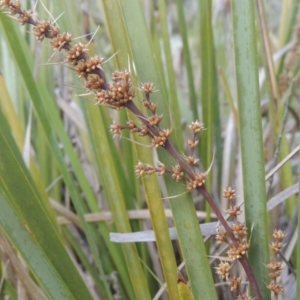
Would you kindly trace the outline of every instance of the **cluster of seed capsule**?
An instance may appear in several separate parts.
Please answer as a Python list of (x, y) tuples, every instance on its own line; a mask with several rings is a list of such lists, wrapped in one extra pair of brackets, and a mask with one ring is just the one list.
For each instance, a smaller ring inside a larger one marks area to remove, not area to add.
[(116, 109), (120, 109), (125, 108), (125, 104), (130, 101), (135, 97), (135, 91), (132, 85), (131, 77), (130, 72), (126, 70), (118, 71), (113, 73), (112, 78), (113, 83), (109, 86), (106, 90), (102, 89), (96, 93), (96, 98), (97, 104), (102, 105), (107, 105), (112, 107)]
[[(158, 106), (150, 100), (150, 94), (156, 91), (153, 83), (143, 83), (140, 89), (145, 95), (145, 99), (142, 103), (150, 112), (150, 116), (146, 117), (143, 116), (143, 121), (141, 125), (136, 124), (133, 120), (129, 120), (126, 125), (120, 125), (115, 122), (110, 126), (110, 131), (113, 136), (121, 136), (123, 130), (128, 130), (132, 133), (137, 133), (141, 136), (149, 136), (151, 140), (151, 146), (155, 148), (161, 147), (165, 147), (166, 144), (171, 133), (171, 129), (162, 129), (159, 125), (163, 118), (163, 116), (156, 113)], [(183, 178), (186, 178), (186, 185), (188, 192), (203, 185), (205, 182), (207, 174), (206, 172), (200, 173), (194, 172), (192, 176), (186, 175), (182, 167), (179, 163), (172, 167), (172, 169), (168, 169), (163, 163), (159, 163), (156, 167), (140, 162), (135, 166), (135, 172), (137, 176), (142, 176), (154, 174), (163, 175), (166, 173), (171, 174), (172, 179), (176, 180), (177, 182)], [(183, 156), (183, 163), (187, 166), (196, 166), (199, 160), (194, 155), (194, 149), (198, 142), (197, 136), (204, 128), (203, 123), (196, 121), (189, 126), (193, 133), (193, 138), (187, 141), (187, 142), (191, 150), (190, 156)]]
[(281, 242), (285, 236), (284, 232), (281, 230), (274, 230), (273, 235), (274, 241), (270, 243), (270, 246), (274, 254), (274, 258), (268, 265), (267, 263), (267, 267), (270, 271), (269, 276), (271, 280), (271, 281), (267, 286), (268, 289), (272, 291), (275, 295), (279, 295), (283, 292), (283, 288), (281, 284), (278, 283), (278, 278), (281, 276), (282, 272), (282, 264), (279, 260), (279, 252), (284, 246), (285, 245)]
[(216, 237), (217, 242), (221, 244), (222, 243), (226, 243), (229, 245), (229, 249), (227, 253), (229, 259), (233, 261), (238, 259), (247, 252), (249, 248), (249, 244), (246, 239), (247, 235), (247, 229), (244, 223), (238, 222), (237, 218), (241, 213), (240, 206), (236, 205), (235, 202), (236, 194), (235, 190), (230, 187), (228, 187), (224, 190), (223, 197), (227, 199), (229, 208), (227, 209), (227, 213), (231, 216), (232, 224), (230, 225), (231, 229), (235, 236), (238, 242), (238, 247), (234, 246), (227, 237), (227, 232), (222, 228), (218, 228), (218, 233)]
[(235, 190), (228, 186), (223, 193), (223, 197), (228, 200), (228, 207), (227, 212), (230, 216), (231, 222), (232, 220), (230, 227), (237, 240), (237, 244), (232, 243), (224, 228), (218, 227), (218, 233), (216, 236), (217, 243), (221, 244), (225, 243), (229, 246), (229, 250), (227, 252), (227, 256), (226, 261), (221, 261), (216, 269), (217, 274), (223, 279), (227, 280), (231, 290), (236, 292), (238, 296), (237, 299), (240, 300), (247, 300), (252, 298), (242, 293), (241, 285), (242, 279), (238, 277), (232, 276), (230, 274), (230, 270), (234, 261), (240, 258), (247, 253), (250, 245), (247, 241), (247, 229), (244, 223), (239, 222), (237, 218), (241, 213), (240, 206), (235, 204), (235, 200), (237, 196)]
[[(112, 84), (107, 84), (102, 67), (104, 60), (97, 56), (90, 57), (87, 55), (88, 45), (80, 42), (72, 45), (72, 35), (66, 31), (61, 33), (57, 23), (44, 20), (33, 20), (31, 10), (22, 10), (19, 0), (15, 4), (10, 0), (3, 0), (0, 3), (2, 9), (8, 10), (11, 15), (18, 15), (18, 21), (23, 25), (27, 23), (33, 25), (33, 33), (37, 40), (43, 41), (46, 38), (51, 39), (51, 45), (55, 51), (67, 50), (65, 62), (71, 64), (74, 68), (78, 77), (85, 79), (85, 86), (89, 92), (95, 95), (95, 103), (99, 105), (106, 105), (118, 110), (127, 107), (128, 103), (133, 100), (136, 94), (135, 90), (132, 84), (131, 73), (127, 70), (115, 71), (112, 76)], [(158, 105), (150, 100), (150, 94), (156, 91), (153, 83), (145, 83), (141, 85), (141, 90), (145, 95), (145, 99), (142, 104), (150, 111), (151, 115), (143, 119), (141, 125), (136, 124), (133, 120), (129, 120), (126, 125), (122, 126), (114, 122), (110, 127), (110, 132), (114, 135), (121, 135), (122, 130), (127, 129), (133, 133), (137, 133), (141, 136), (149, 136), (151, 140), (151, 146), (155, 148), (161, 147), (165, 147), (171, 133), (171, 129), (162, 129), (159, 125), (163, 118), (163, 116), (156, 113)], [(203, 123), (196, 121), (190, 127), (193, 132), (193, 138), (188, 140), (187, 143), (191, 150), (189, 156), (184, 156), (183, 163), (175, 165), (171, 170), (165, 169), (164, 173), (170, 173), (173, 179), (178, 181), (185, 177), (187, 189), (191, 190), (201, 186), (205, 183), (207, 172), (201, 173), (193, 172), (193, 175), (187, 176), (182, 168), (184, 163), (188, 166), (196, 166), (199, 160), (194, 155), (194, 150), (198, 143), (197, 134), (204, 129)], [(156, 173), (163, 175), (162, 166), (152, 167), (152, 170), (148, 165), (143, 168), (140, 162), (136, 168), (136, 172), (138, 176)]]
[(17, 18), (20, 24), (31, 24), (33, 27), (33, 33), (37, 40), (43, 41), (46, 38), (51, 39), (51, 45), (56, 53), (56, 51), (66, 50), (67, 52), (64, 63), (68, 63), (72, 65), (75, 70), (78, 77), (86, 79), (85, 86), (89, 92), (95, 95), (96, 104), (102, 105), (104, 104), (117, 109), (124, 108), (124, 105), (135, 97), (135, 91), (132, 86), (130, 72), (124, 70), (115, 72), (112, 76), (113, 83), (111, 85), (107, 85), (104, 73), (102, 69), (102, 64), (104, 63), (104, 59), (97, 56), (89, 57), (87, 53), (88, 49), (88, 44), (80, 43), (72, 44), (73, 39), (71, 34), (67, 32), (61, 33), (59, 28), (55, 21), (51, 22), (46, 20), (35, 20), (32, 18), (33, 12), (30, 10), (22, 10), (20, 2), (13, 3), (11, 0), (2, 0), (0, 3), (1, 8), (7, 10), (10, 15), (18, 15)]

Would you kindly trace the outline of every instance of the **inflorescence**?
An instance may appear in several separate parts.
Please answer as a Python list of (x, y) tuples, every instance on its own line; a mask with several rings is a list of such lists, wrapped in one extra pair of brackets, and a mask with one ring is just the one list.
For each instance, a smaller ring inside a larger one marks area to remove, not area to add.
[[(87, 53), (89, 44), (78, 43), (72, 44), (73, 40), (72, 35), (68, 32), (60, 32), (60, 28), (56, 23), (45, 20), (34, 20), (32, 10), (22, 10), (20, 1), (2, 0), (0, 4), (1, 8), (8, 11), (11, 16), (15, 16), (21, 25), (29, 24), (33, 26), (33, 33), (37, 40), (42, 41), (46, 38), (51, 40), (51, 45), (55, 52), (65, 50), (66, 54), (64, 63), (69, 63), (75, 71), (78, 77), (85, 80), (85, 88), (95, 96), (95, 104), (108, 106), (117, 110), (127, 108), (140, 119), (141, 124), (129, 119), (125, 125), (120, 125), (115, 122), (110, 126), (110, 133), (114, 136), (121, 136), (124, 129), (142, 136), (149, 137), (153, 148), (163, 147), (178, 163), (170, 168), (159, 162), (156, 167), (140, 162), (135, 166), (136, 176), (143, 176), (155, 174), (159, 175), (170, 174), (175, 181), (185, 180), (186, 190), (190, 191), (197, 189), (206, 199), (216, 214), (221, 224), (216, 238), (218, 243), (227, 243), (229, 247), (227, 254), (230, 261), (240, 260), (248, 276), (257, 299), (261, 299), (259, 290), (246, 256), (249, 246), (247, 239), (247, 229), (244, 224), (237, 221), (237, 216), (241, 213), (240, 208), (233, 203), (236, 197), (235, 191), (229, 186), (224, 192), (224, 196), (229, 202), (228, 214), (232, 217), (234, 222), (229, 226), (204, 185), (209, 171), (200, 172), (195, 169), (198, 165), (199, 159), (193, 154), (199, 142), (199, 134), (205, 129), (203, 123), (195, 121), (189, 127), (192, 132), (192, 138), (187, 140), (187, 144), (190, 149), (188, 156), (180, 156), (170, 141), (171, 129), (159, 126), (164, 116), (157, 114), (158, 105), (152, 102), (150, 95), (156, 91), (153, 83), (147, 82), (142, 84), (140, 88), (146, 99), (141, 103), (149, 111), (149, 116), (145, 116), (132, 101), (137, 94), (133, 85), (130, 72), (126, 69), (115, 71), (112, 75), (112, 84), (107, 83), (103, 67), (104, 59), (97, 56), (90, 57)], [(220, 277), (228, 279), (231, 289), (237, 291), (239, 300), (251, 299), (241, 292), (241, 279), (230, 275), (231, 264), (227, 261), (219, 264), (217, 271)], [(276, 279), (281, 273), (281, 265), (276, 259), (267, 266), (271, 271), (270, 276), (272, 280), (268, 288), (277, 294), (282, 292), (282, 287), (278, 285)], [(274, 236), (276, 241), (270, 245), (276, 254), (282, 247), (282, 237), (281, 231), (275, 231)]]
[(233, 262), (240, 258), (247, 253), (250, 245), (247, 239), (247, 229), (244, 223), (239, 222), (237, 218), (241, 213), (240, 206), (235, 204), (235, 200), (237, 196), (235, 190), (228, 186), (223, 193), (223, 197), (228, 200), (228, 208), (226, 211), (229, 215), (232, 222), (231, 223), (230, 227), (235, 237), (238, 242), (234, 244), (223, 227), (221, 226), (218, 227), (218, 233), (216, 236), (217, 243), (221, 244), (226, 243), (230, 249), (227, 252), (227, 256), (226, 261), (221, 261), (216, 269), (218, 275), (222, 278), (227, 280), (231, 290), (236, 292), (238, 296), (237, 299), (242, 299), (247, 300), (251, 298), (242, 292), (241, 284), (243, 283), (241, 278), (230, 275), (230, 270), (232, 267)]
[(193, 137), (186, 141), (191, 150), (188, 156), (180, 157), (169, 140), (171, 133), (171, 129), (167, 128), (161, 128), (160, 124), (163, 118), (162, 115), (157, 114), (158, 105), (152, 102), (150, 98), (151, 94), (156, 91), (153, 83), (147, 82), (142, 84), (140, 90), (145, 94), (145, 99), (142, 103), (145, 108), (150, 112), (150, 116), (144, 116), (134, 104), (132, 101), (136, 95), (136, 91), (132, 84), (131, 74), (127, 69), (115, 71), (112, 75), (112, 83), (108, 85), (102, 66), (105, 60), (97, 56), (89, 57), (87, 53), (88, 49), (88, 45), (80, 42), (72, 44), (73, 40), (72, 35), (68, 32), (60, 32), (60, 28), (56, 23), (45, 20), (34, 20), (32, 10), (22, 10), (20, 2), (13, 3), (13, 1), (7, 0), (0, 1), (1, 8), (7, 10), (11, 16), (17, 15), (17, 20), (21, 25), (28, 24), (33, 25), (33, 33), (38, 41), (42, 41), (46, 38), (51, 40), (51, 45), (54, 51), (67, 51), (64, 62), (72, 65), (78, 77), (85, 80), (85, 86), (88, 91), (95, 96), (95, 104), (104, 105), (118, 110), (128, 108), (141, 119), (141, 125), (132, 120), (128, 120), (126, 125), (120, 125), (115, 122), (110, 126), (110, 131), (113, 136), (120, 136), (123, 130), (128, 130), (132, 133), (136, 133), (142, 136), (148, 136), (151, 141), (151, 146), (155, 148), (163, 147), (172, 154), (179, 163), (169, 169), (160, 165), (156, 167), (144, 166), (141, 162), (136, 166), (135, 171), (138, 176), (149, 175), (155, 173), (162, 175), (168, 172), (174, 180), (178, 181), (182, 179), (186, 180), (186, 187), (188, 191), (201, 187), (205, 182), (207, 176), (207, 172), (197, 172), (192, 169), (196, 167), (199, 160), (194, 155), (194, 150), (199, 143), (198, 134), (205, 129), (203, 123), (197, 121), (192, 123), (189, 127), (193, 133)]

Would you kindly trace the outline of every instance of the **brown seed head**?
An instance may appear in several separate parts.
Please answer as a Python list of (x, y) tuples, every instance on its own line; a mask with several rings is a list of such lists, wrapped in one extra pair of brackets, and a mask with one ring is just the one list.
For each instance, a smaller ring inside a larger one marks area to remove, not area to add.
[(165, 173), (166, 169), (165, 165), (164, 164), (159, 162), (156, 168), (156, 171), (158, 175), (163, 175)]
[(185, 159), (189, 165), (194, 165), (192, 166), (196, 165), (197, 165), (197, 164), (199, 161), (200, 160), (192, 156), (188, 156), (183, 158), (185, 158)]
[(241, 214), (241, 210), (239, 206), (231, 206), (230, 204), (228, 211), (227, 209), (227, 213), (236, 218), (237, 216)]
[(148, 164), (147, 164), (145, 169), (146, 173), (146, 175), (151, 175), (155, 173), (156, 172), (156, 168)]
[(269, 268), (269, 269), (274, 271), (281, 270), (282, 263), (275, 260), (272, 260), (268, 265), (267, 263), (267, 268)]
[(49, 33), (52, 27), (50, 21), (45, 20), (43, 21), (37, 21), (37, 23), (35, 27), (33, 29), (33, 33), (36, 37), (36, 39), (42, 41), (45, 37), (46, 34)]
[(12, 4), (11, 0), (2, 0), (1, 2), (0, 0), (0, 5), (1, 9), (5, 10), (9, 8), (10, 8), (10, 7)]
[(135, 173), (138, 177), (143, 175), (145, 172), (145, 167), (143, 163), (142, 162), (138, 162), (138, 163), (135, 167)]
[(129, 73), (126, 69), (122, 71), (115, 71), (112, 76), (113, 83), (110, 87), (109, 89), (112, 96), (113, 102), (109, 104), (116, 106), (124, 106), (125, 103), (132, 100), (135, 96), (135, 91), (132, 87), (130, 71)]
[(248, 250), (249, 250), (250, 245), (245, 241), (243, 242), (241, 242), (239, 246), (240, 252), (242, 255), (245, 255)]
[(55, 51), (56, 50), (60, 50), (64, 47), (63, 46), (68, 44), (72, 42), (72, 35), (70, 33), (66, 32), (59, 34), (51, 40), (51, 44)]
[(284, 289), (283, 288), (281, 285), (276, 283), (277, 282), (271, 281), (269, 285), (267, 285), (267, 288), (273, 292), (277, 295), (282, 293)]
[(149, 130), (147, 126), (145, 125), (143, 125), (139, 132), (139, 135), (142, 136), (147, 136), (149, 132)]
[(27, 24), (32, 17), (32, 11), (30, 10), (24, 10), (21, 15), (20, 13), (18, 17), (18, 22), (22, 25), (23, 25)]
[(225, 278), (227, 279), (229, 275), (229, 273), (231, 266), (228, 262), (220, 262), (218, 266), (217, 268), (216, 266), (216, 272), (221, 278)]
[(77, 64), (76, 68), (76, 72), (78, 77), (80, 78), (84, 77), (83, 78), (87, 79), (88, 75), (86, 62), (85, 61), (81, 61)]
[(100, 69), (102, 64), (104, 60), (104, 58), (101, 58), (96, 55), (96, 56), (91, 57), (88, 59), (86, 61), (87, 70), (85, 70), (89, 73), (93, 73), (96, 69)]
[(78, 44), (74, 44), (68, 52), (68, 53), (66, 57), (67, 62), (71, 63), (75, 65), (77, 65), (78, 61), (84, 58), (84, 55), (83, 55), (88, 49), (85, 44), (80, 43), (76, 43)]
[(194, 148), (198, 145), (199, 141), (195, 139), (191, 140), (189, 139), (187, 142), (190, 147), (193, 148)]
[(239, 288), (241, 284), (242, 280), (241, 278), (234, 277), (230, 277), (232, 278), (229, 278), (229, 284), (232, 292), (233, 291), (237, 291)]
[(151, 126), (156, 125), (158, 125), (161, 121), (163, 117), (162, 115), (160, 116), (154, 115), (149, 117), (148, 118), (148, 122), (149, 122)]
[(148, 83), (144, 83), (141, 85), (141, 89), (145, 94), (149, 94), (155, 92), (155, 88), (153, 83), (147, 82)]
[(184, 175), (184, 173), (183, 173), (179, 164), (175, 165), (172, 169), (172, 179), (176, 180), (177, 183)]
[(155, 114), (157, 109), (158, 105), (153, 103), (153, 102), (145, 100), (145, 101), (142, 102), (143, 106), (144, 106), (150, 111), (154, 114)]
[(240, 242), (237, 248), (233, 245), (231, 245), (229, 250), (227, 252), (229, 259), (234, 260), (238, 259), (247, 252), (249, 248), (249, 244), (246, 242)]
[(229, 200), (232, 200), (236, 198), (237, 197), (235, 189), (233, 189), (229, 186), (225, 189), (224, 189), (223, 193), (223, 197)]
[(231, 216), (235, 218), (242, 213), (241, 210), (242, 209), (238, 206), (237, 205), (233, 206), (230, 205), (228, 209), (227, 208), (227, 213), (231, 215)]
[(162, 146), (164, 146), (165, 143), (171, 133), (172, 132), (168, 129), (165, 129), (161, 131), (160, 130), (158, 135), (153, 137), (152, 141), (151, 141), (153, 146), (156, 148)]
[(127, 123), (127, 128), (131, 131), (129, 132), (136, 133), (134, 132), (139, 132), (139, 129), (133, 120), (128, 120)]
[(274, 230), (273, 235), (273, 236), (276, 240), (280, 241), (285, 237), (285, 233), (281, 230)]
[(117, 110), (125, 108), (124, 103), (120, 102), (121, 101), (117, 102), (114, 98), (114, 94), (109, 90), (101, 90), (98, 92), (96, 92), (96, 104), (103, 105), (107, 105), (112, 106)]
[(280, 251), (284, 246), (285, 245), (281, 242), (275, 241), (276, 242), (272, 242), (270, 245), (271, 249), (276, 253)]
[(238, 222), (236, 223), (231, 225), (231, 228), (236, 237), (240, 240), (245, 238), (247, 234), (247, 229), (245, 225), (245, 224)]
[(113, 83), (106, 91), (102, 90), (96, 93), (96, 103), (101, 105), (105, 104), (113, 107), (117, 109), (121, 109), (124, 108), (126, 103), (132, 100), (135, 96), (135, 92), (133, 88), (132, 89), (130, 74), (127, 70), (122, 71), (115, 71), (112, 76)]
[(123, 131), (124, 127), (118, 124), (114, 121), (113, 120), (113, 124), (110, 125), (110, 133), (114, 136), (120, 136), (122, 133), (122, 129)]
[(100, 90), (104, 83), (104, 80), (98, 76), (96, 75), (91, 75), (93, 76), (89, 76), (85, 83), (85, 87), (89, 90)]
[(60, 28), (58, 26), (52, 25), (51, 24), (50, 32), (50, 36), (51, 40), (52, 38), (57, 36), (60, 32)]
[(205, 173), (197, 173), (196, 175), (195, 173), (195, 178), (193, 179), (190, 178), (186, 183), (187, 189), (190, 191), (198, 187), (202, 186), (205, 182), (207, 174)]
[(81, 61), (77, 64), (76, 71), (79, 78), (83, 77), (86, 78), (87, 78), (89, 74), (94, 73), (96, 69), (100, 69), (101, 68), (101, 64), (103, 60), (104, 59), (97, 57), (99, 56), (96, 56), (89, 58), (85, 61)]
[(9, 10), (9, 14), (12, 15), (21, 14), (21, 5), (20, 1), (17, 1), (16, 4), (12, 3), (12, 1), (10, 0), (4, 0), (0, 2), (0, 5), (1, 9), (6, 10), (8, 9)]
[(205, 123), (199, 122), (196, 120), (196, 122), (192, 122), (192, 124), (188, 127), (195, 133), (197, 133), (205, 129), (204, 124)]
[(282, 270), (277, 270), (279, 271), (274, 271), (269, 273), (268, 276), (269, 274), (270, 279), (275, 279), (281, 276), (282, 272)]
[(224, 230), (218, 230), (218, 234), (216, 236), (216, 240), (218, 244), (221, 244), (226, 242), (227, 240), (227, 232)]

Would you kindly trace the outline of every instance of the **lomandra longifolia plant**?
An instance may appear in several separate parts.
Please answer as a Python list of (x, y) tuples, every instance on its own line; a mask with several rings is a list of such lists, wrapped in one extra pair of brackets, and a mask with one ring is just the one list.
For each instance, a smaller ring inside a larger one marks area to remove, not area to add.
[[(148, 112), (147, 116), (140, 110), (134, 101), (137, 91), (132, 82), (131, 72), (125, 68), (112, 73), (110, 82), (104, 71), (104, 59), (96, 55), (91, 57), (87, 54), (88, 45), (80, 42), (76, 43), (70, 32), (61, 32), (57, 23), (46, 20), (34, 19), (32, 10), (23, 10), (19, 2), (5, 0), (0, 2), (2, 9), (6, 11), (22, 25), (28, 24), (33, 26), (33, 33), (37, 40), (50, 39), (52, 47), (55, 53), (64, 51), (65, 55), (61, 65), (69, 64), (69, 68), (75, 71), (78, 77), (84, 80), (84, 85), (87, 91), (94, 96), (94, 104), (103, 105), (116, 110), (126, 109), (133, 113), (139, 120), (139, 122), (129, 119), (126, 124), (111, 123), (109, 131), (114, 136), (122, 136), (122, 131), (127, 130), (142, 137), (147, 137), (150, 143), (147, 147), (162, 148), (177, 162), (172, 166), (167, 166), (161, 161), (155, 166), (139, 161), (134, 169), (137, 176), (141, 177), (156, 174), (160, 176), (170, 176), (174, 181), (174, 185), (184, 183), (187, 192), (197, 190), (206, 200), (214, 212), (220, 224), (218, 230), (217, 241), (228, 245), (228, 258), (220, 263), (216, 270), (219, 276), (228, 280), (231, 290), (236, 291), (237, 299), (250, 299), (241, 288), (241, 279), (230, 275), (231, 262), (239, 261), (247, 276), (254, 295), (255, 299), (262, 299), (259, 289), (248, 260), (247, 254), (251, 241), (247, 240), (247, 229), (244, 223), (240, 223), (236, 218), (241, 212), (240, 207), (233, 202), (236, 196), (234, 188), (227, 187), (224, 192), (224, 196), (229, 202), (229, 208), (226, 212), (233, 218), (233, 223), (228, 223), (205, 186), (205, 182), (210, 169), (200, 172), (198, 166), (199, 160), (196, 156), (196, 149), (199, 143), (199, 136), (205, 128), (205, 124), (196, 120), (189, 125), (193, 137), (187, 141), (189, 152), (184, 155), (179, 154), (170, 140), (173, 128), (163, 128), (160, 124), (164, 117), (159, 112), (159, 107), (157, 103), (152, 102), (151, 95), (156, 92), (155, 87), (151, 82), (142, 83), (139, 89), (144, 94), (144, 100), (142, 104)], [(283, 246), (279, 243), (283, 237), (283, 233), (279, 231), (273, 233), (277, 244), (272, 244), (272, 248), (276, 254), (274, 260), (267, 267), (272, 270), (272, 281), (267, 287), (276, 294), (282, 293), (282, 289), (275, 280), (280, 274), (280, 263), (277, 259), (277, 252)]]

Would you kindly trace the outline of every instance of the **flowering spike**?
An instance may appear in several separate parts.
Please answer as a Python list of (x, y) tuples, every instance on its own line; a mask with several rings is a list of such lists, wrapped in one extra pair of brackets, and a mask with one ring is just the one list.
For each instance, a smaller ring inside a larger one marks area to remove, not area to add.
[(194, 133), (198, 133), (203, 130), (205, 129), (204, 124), (205, 123), (199, 122), (196, 120), (197, 121), (193, 122), (192, 123), (189, 127)]

